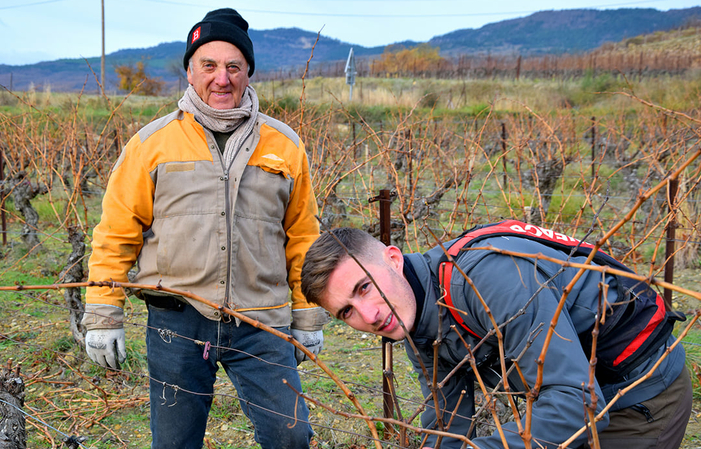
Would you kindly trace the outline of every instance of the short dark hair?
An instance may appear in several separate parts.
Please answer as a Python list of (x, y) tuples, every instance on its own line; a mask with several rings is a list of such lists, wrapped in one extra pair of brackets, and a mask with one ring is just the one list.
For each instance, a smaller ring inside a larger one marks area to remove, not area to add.
[(329, 278), (338, 265), (349, 257), (349, 253), (356, 257), (359, 261), (370, 261), (377, 256), (377, 249), (382, 249), (384, 245), (369, 234), (359, 229), (344, 227), (325, 232), (313, 243), (306, 254), (301, 273), (301, 289), (307, 301), (319, 305), (323, 294), (326, 290)]

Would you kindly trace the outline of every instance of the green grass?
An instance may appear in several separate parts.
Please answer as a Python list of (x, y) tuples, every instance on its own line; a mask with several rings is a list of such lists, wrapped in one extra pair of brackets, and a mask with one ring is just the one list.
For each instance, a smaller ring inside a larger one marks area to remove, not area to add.
[(50, 349), (55, 352), (67, 352), (73, 348), (76, 344), (76, 343), (71, 336), (65, 335), (55, 340), (51, 346)]
[(701, 400), (701, 382), (699, 378), (701, 374), (701, 329), (695, 327), (690, 330), (684, 340), (684, 348), (686, 352), (686, 358), (687, 366), (692, 376), (692, 382), (694, 389), (694, 397)]
[[(416, 113), (447, 117), (456, 116), (480, 116), (494, 106), (496, 114), (524, 112), (524, 105), (540, 113), (575, 107), (583, 115), (601, 115), (625, 106), (634, 114), (643, 110), (644, 106), (614, 93), (619, 91), (634, 92), (643, 98), (665, 107), (677, 110), (689, 110), (695, 107), (701, 91), (701, 79), (696, 72), (682, 76), (663, 76), (625, 81), (622, 77), (609, 74), (594, 75), (590, 72), (580, 79), (536, 79), (444, 80), (394, 78), (360, 78), (356, 84), (352, 103), (348, 101), (348, 87), (343, 78), (317, 78), (304, 80), (304, 95), (306, 106), (326, 108), (338, 106), (339, 100), (353, 116), (361, 116), (370, 121), (387, 120), (418, 106)], [(20, 100), (4, 92), (0, 96), (0, 113), (10, 115), (28, 115), (34, 119), (47, 118), (54, 121), (65, 115), (78, 117), (88, 122), (103, 123), (114, 114), (103, 98), (87, 94), (78, 99), (76, 94), (49, 92), (18, 93)], [(254, 83), (263, 109), (276, 113), (299, 110), (302, 93), (302, 80), (279, 81)], [(117, 112), (117, 116), (140, 122), (164, 115), (176, 107), (177, 97), (145, 97), (131, 94)], [(113, 109), (123, 101), (124, 96), (111, 96), (109, 101)]]

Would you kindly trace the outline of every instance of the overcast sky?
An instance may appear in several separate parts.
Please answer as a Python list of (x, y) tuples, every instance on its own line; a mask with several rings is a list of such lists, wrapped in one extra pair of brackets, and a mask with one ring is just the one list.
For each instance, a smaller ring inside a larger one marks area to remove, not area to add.
[[(253, 29), (260, 30), (284, 27), (296, 27), (354, 44), (365, 46), (385, 45), (406, 40), (423, 41), (458, 29), (479, 28), (485, 24), (528, 15), (537, 11), (581, 8), (611, 9), (622, 8), (653, 8), (664, 11), (701, 5), (701, 0), (646, 0), (642, 1), (588, 0), (530, 0), (473, 1), (455, 0), (252, 0), (245, 1), (192, 0), (105, 0), (105, 47), (108, 54), (120, 49), (151, 47), (163, 42), (184, 41), (190, 28), (210, 10), (227, 6), (237, 9)], [(101, 0), (0, 0), (0, 64), (20, 65), (55, 59), (99, 56), (101, 52)]]

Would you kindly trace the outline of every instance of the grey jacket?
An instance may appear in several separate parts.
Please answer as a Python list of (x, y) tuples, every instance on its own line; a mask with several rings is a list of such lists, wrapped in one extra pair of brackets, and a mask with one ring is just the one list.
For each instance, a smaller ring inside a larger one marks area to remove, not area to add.
[[(536, 382), (538, 357), (563, 289), (579, 270), (568, 267), (547, 286), (546, 281), (561, 268), (554, 262), (507, 256), (487, 251), (468, 251), (459, 256), (457, 262), (473, 282), (499, 324), (508, 323), (501, 327), (507, 369), (516, 359), (528, 386), (524, 386), (520, 376), (514, 368), (509, 372), (508, 383), (511, 392), (527, 392)], [(583, 395), (590, 401), (589, 392), (581, 386), (589, 383), (589, 356), (580, 345), (580, 335), (590, 330), (594, 323), (599, 293), (600, 272), (587, 271), (575, 285), (566, 302), (548, 349), (544, 365), (543, 383), (532, 410), (532, 437), (545, 447), (556, 447), (584, 425)], [(437, 266), (444, 252), (438, 246), (424, 254), (405, 255), (407, 279), (414, 277), (412, 285), (417, 297), (417, 325), (411, 337), (418, 349), (420, 357), (431, 377), (433, 364), (433, 342), (440, 337), (436, 377), (440, 383), (458, 364), (463, 363), (462, 367), (446, 381), (438, 396), (444, 423), (450, 418), (462, 391), (467, 392), (450, 427), (450, 432), (469, 436), (471, 417), (474, 413), (474, 375), (469, 364), (464, 362), (468, 352), (461, 338), (474, 349), (479, 340), (457, 324), (445, 308), (437, 305)], [(678, 377), (684, 366), (684, 350), (679, 344), (650, 378), (617, 401), (611, 410), (628, 407), (656, 396)], [(486, 335), (493, 325), (475, 293), (459, 272), (454, 270), (451, 287), (453, 297), (463, 295), (469, 328), (479, 335)], [(497, 339), (490, 336), (474, 353), (481, 379), (492, 389), (501, 381)], [(479, 247), (491, 246), (529, 254), (541, 253), (554, 258), (567, 259), (566, 254), (541, 244), (523, 238), (493, 237), (480, 242)], [(598, 414), (617, 392), (645, 374), (665, 351), (664, 344), (650, 359), (638, 366), (622, 383), (595, 386)], [(504, 425), (509, 448), (525, 447), (514, 422)], [(434, 429), (437, 421), (433, 400), (429, 400), (422, 416), (422, 426)], [(480, 448), (502, 448), (503, 444), (495, 428), (495, 435), (473, 439)], [(606, 281), (610, 284), (608, 301), (615, 302), (616, 277), (607, 276)], [(463, 444), (457, 439), (444, 439), (441, 448), (459, 448)], [(407, 352), (417, 371), (421, 373), (418, 360), (407, 344)], [(430, 395), (426, 380), (419, 374), (424, 395)], [(577, 447), (586, 441), (585, 433), (570, 447)], [(607, 415), (597, 426), (600, 431), (608, 425)], [(429, 438), (428, 447), (435, 443), (436, 438)], [(501, 384), (497, 391), (505, 391)], [(668, 345), (675, 340), (671, 336)]]

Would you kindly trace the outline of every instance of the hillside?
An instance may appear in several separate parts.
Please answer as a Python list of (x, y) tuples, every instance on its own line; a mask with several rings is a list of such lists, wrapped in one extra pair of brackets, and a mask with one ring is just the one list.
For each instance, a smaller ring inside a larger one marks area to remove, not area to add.
[(637, 36), (623, 41), (603, 46), (600, 51), (606, 51), (630, 53), (637, 53), (642, 49), (653, 52), (666, 53), (682, 52), (696, 57), (701, 56), (701, 23), (696, 23), (694, 27), (664, 32), (665, 31), (658, 31), (654, 33)]
[[(27, 90), (32, 82), (38, 90), (46, 83), (55, 91), (79, 91), (84, 89), (88, 92), (94, 92), (98, 89), (93, 70), (99, 79), (100, 57), (93, 57), (85, 59), (66, 59), (21, 66), (0, 65), (0, 84), (10, 87), (10, 73), (12, 77), (13, 90)], [(302, 30), (298, 28), (280, 28), (262, 31), (250, 29), (249, 33), (254, 44), (257, 72), (271, 72), (303, 66), (310, 57), (312, 48), (317, 40), (317, 33)], [(178, 77), (182, 77), (184, 87), (184, 71), (182, 67), (182, 57), (185, 47), (185, 42), (171, 42), (148, 48), (120, 50), (106, 55), (107, 85), (108, 90), (113, 90), (117, 84), (117, 78), (113, 68), (123, 64), (133, 64), (141, 60), (145, 61), (148, 73), (154, 77), (160, 77), (172, 87), (178, 87)], [(359, 57), (378, 55), (384, 51), (384, 47), (365, 47), (357, 46), (320, 35), (319, 40), (314, 49), (314, 61), (322, 61), (345, 60), (351, 47)]]
[[(663, 12), (653, 9), (588, 10), (584, 9), (537, 12), (526, 17), (489, 24), (477, 29), (463, 29), (432, 38), (427, 44), (440, 48), (442, 56), (449, 57), (466, 54), (514, 54), (533, 55), (571, 53), (578, 53), (596, 48), (607, 42), (620, 42), (640, 35), (682, 27), (692, 19), (701, 17), (701, 6)], [(86, 59), (66, 59), (21, 66), (0, 65), (0, 84), (15, 90), (28, 90), (32, 85), (37, 89), (48, 87), (54, 91), (77, 91), (96, 92), (100, 63), (99, 56)], [(309, 59), (318, 34), (296, 28), (279, 28), (268, 30), (250, 30), (255, 52), (257, 73), (292, 71), (304, 66)], [(184, 83), (181, 58), (185, 47), (184, 42), (171, 42), (148, 48), (119, 50), (106, 56), (107, 78), (107, 89), (113, 91), (118, 83), (113, 69), (119, 65), (145, 61), (148, 73), (165, 81), (171, 89), (184, 88)], [(357, 58), (379, 56), (385, 47), (363, 47), (321, 35), (314, 49), (312, 64), (345, 61), (351, 46)], [(409, 47), (420, 43), (410, 41), (393, 44)]]
[(479, 29), (470, 29), (460, 30), (432, 38), (428, 43), (433, 46), (439, 46), (444, 55), (450, 55), (479, 52), (488, 53), (519, 52), (523, 54), (549, 54), (582, 52), (596, 48), (607, 42), (616, 42), (632, 37), (675, 28), (683, 25), (694, 18), (701, 17), (701, 7), (690, 8), (663, 12), (653, 9), (631, 9), (603, 10), (579, 9), (556, 11), (541, 11), (523, 18), (508, 20), (486, 25)]

